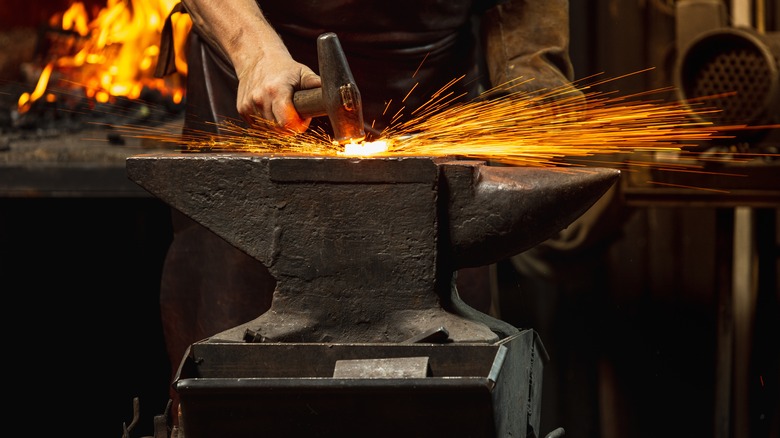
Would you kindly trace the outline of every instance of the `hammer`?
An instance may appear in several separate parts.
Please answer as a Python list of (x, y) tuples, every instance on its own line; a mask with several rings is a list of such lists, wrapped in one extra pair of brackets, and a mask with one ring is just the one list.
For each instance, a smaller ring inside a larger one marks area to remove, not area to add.
[(317, 40), (319, 71), (323, 85), (319, 88), (297, 91), (293, 97), (293, 103), (300, 117), (304, 119), (311, 117), (328, 116), (332, 126), (334, 135), (334, 141), (340, 144), (362, 141), (366, 136), (363, 119), (363, 112), (361, 96), (350, 69), (339, 40), (335, 33), (330, 32), (320, 35)]

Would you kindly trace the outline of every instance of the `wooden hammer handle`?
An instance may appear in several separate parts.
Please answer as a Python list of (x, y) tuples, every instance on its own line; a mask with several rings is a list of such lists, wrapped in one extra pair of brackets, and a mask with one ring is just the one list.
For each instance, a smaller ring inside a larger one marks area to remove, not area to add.
[(313, 117), (326, 116), (327, 114), (324, 104), (322, 90), (322, 88), (315, 88), (311, 89), (301, 90), (294, 93), (293, 100), (294, 107), (302, 119)]

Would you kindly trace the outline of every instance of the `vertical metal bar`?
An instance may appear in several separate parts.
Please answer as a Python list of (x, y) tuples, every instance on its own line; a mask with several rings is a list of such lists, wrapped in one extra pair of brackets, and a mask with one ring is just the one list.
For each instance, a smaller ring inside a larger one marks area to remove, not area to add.
[(754, 213), (752, 207), (735, 207), (733, 287), (734, 329), (734, 397), (733, 401), (734, 419), (734, 437), (745, 437), (750, 436), (749, 393), (750, 360), (752, 355), (752, 341), (757, 299), (757, 265), (755, 244)]
[(757, 31), (761, 34), (766, 34), (766, 5), (764, 0), (756, 0), (756, 27)]
[(716, 240), (716, 264), (718, 308), (717, 323), (717, 353), (715, 379), (714, 438), (730, 438), (733, 361), (734, 337), (732, 283), (734, 220), (734, 213), (732, 208), (719, 208), (716, 212)]

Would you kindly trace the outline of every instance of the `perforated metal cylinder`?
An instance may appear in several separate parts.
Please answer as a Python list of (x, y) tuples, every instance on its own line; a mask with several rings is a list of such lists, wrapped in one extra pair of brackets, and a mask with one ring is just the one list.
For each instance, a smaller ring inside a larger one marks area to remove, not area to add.
[[(695, 109), (701, 119), (721, 125), (748, 125), (755, 126), (780, 123), (780, 81), (778, 71), (778, 54), (780, 50), (780, 34), (760, 34), (749, 28), (723, 28), (704, 33), (693, 39), (680, 55), (675, 74), (679, 97)], [(717, 111), (700, 111), (706, 107)]]

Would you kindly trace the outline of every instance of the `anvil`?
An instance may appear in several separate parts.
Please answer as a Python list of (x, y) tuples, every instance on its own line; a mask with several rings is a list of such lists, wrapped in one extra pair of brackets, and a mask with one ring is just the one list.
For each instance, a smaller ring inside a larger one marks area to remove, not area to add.
[(568, 226), (605, 193), (619, 177), (619, 170), (598, 168), (570, 169), (489, 165), (483, 161), (421, 156), (367, 158), (321, 157), (242, 153), (171, 154), (134, 155), (127, 160), (128, 177), (153, 195), (198, 222), (265, 265), (277, 281), (270, 309), (250, 322), (212, 336), (207, 342), (401, 343), (420, 338), (427, 333), (443, 332), (448, 342), (492, 343), (517, 331), (512, 326), (474, 310), (459, 299), (452, 275), (460, 268), (486, 265), (530, 248)]

